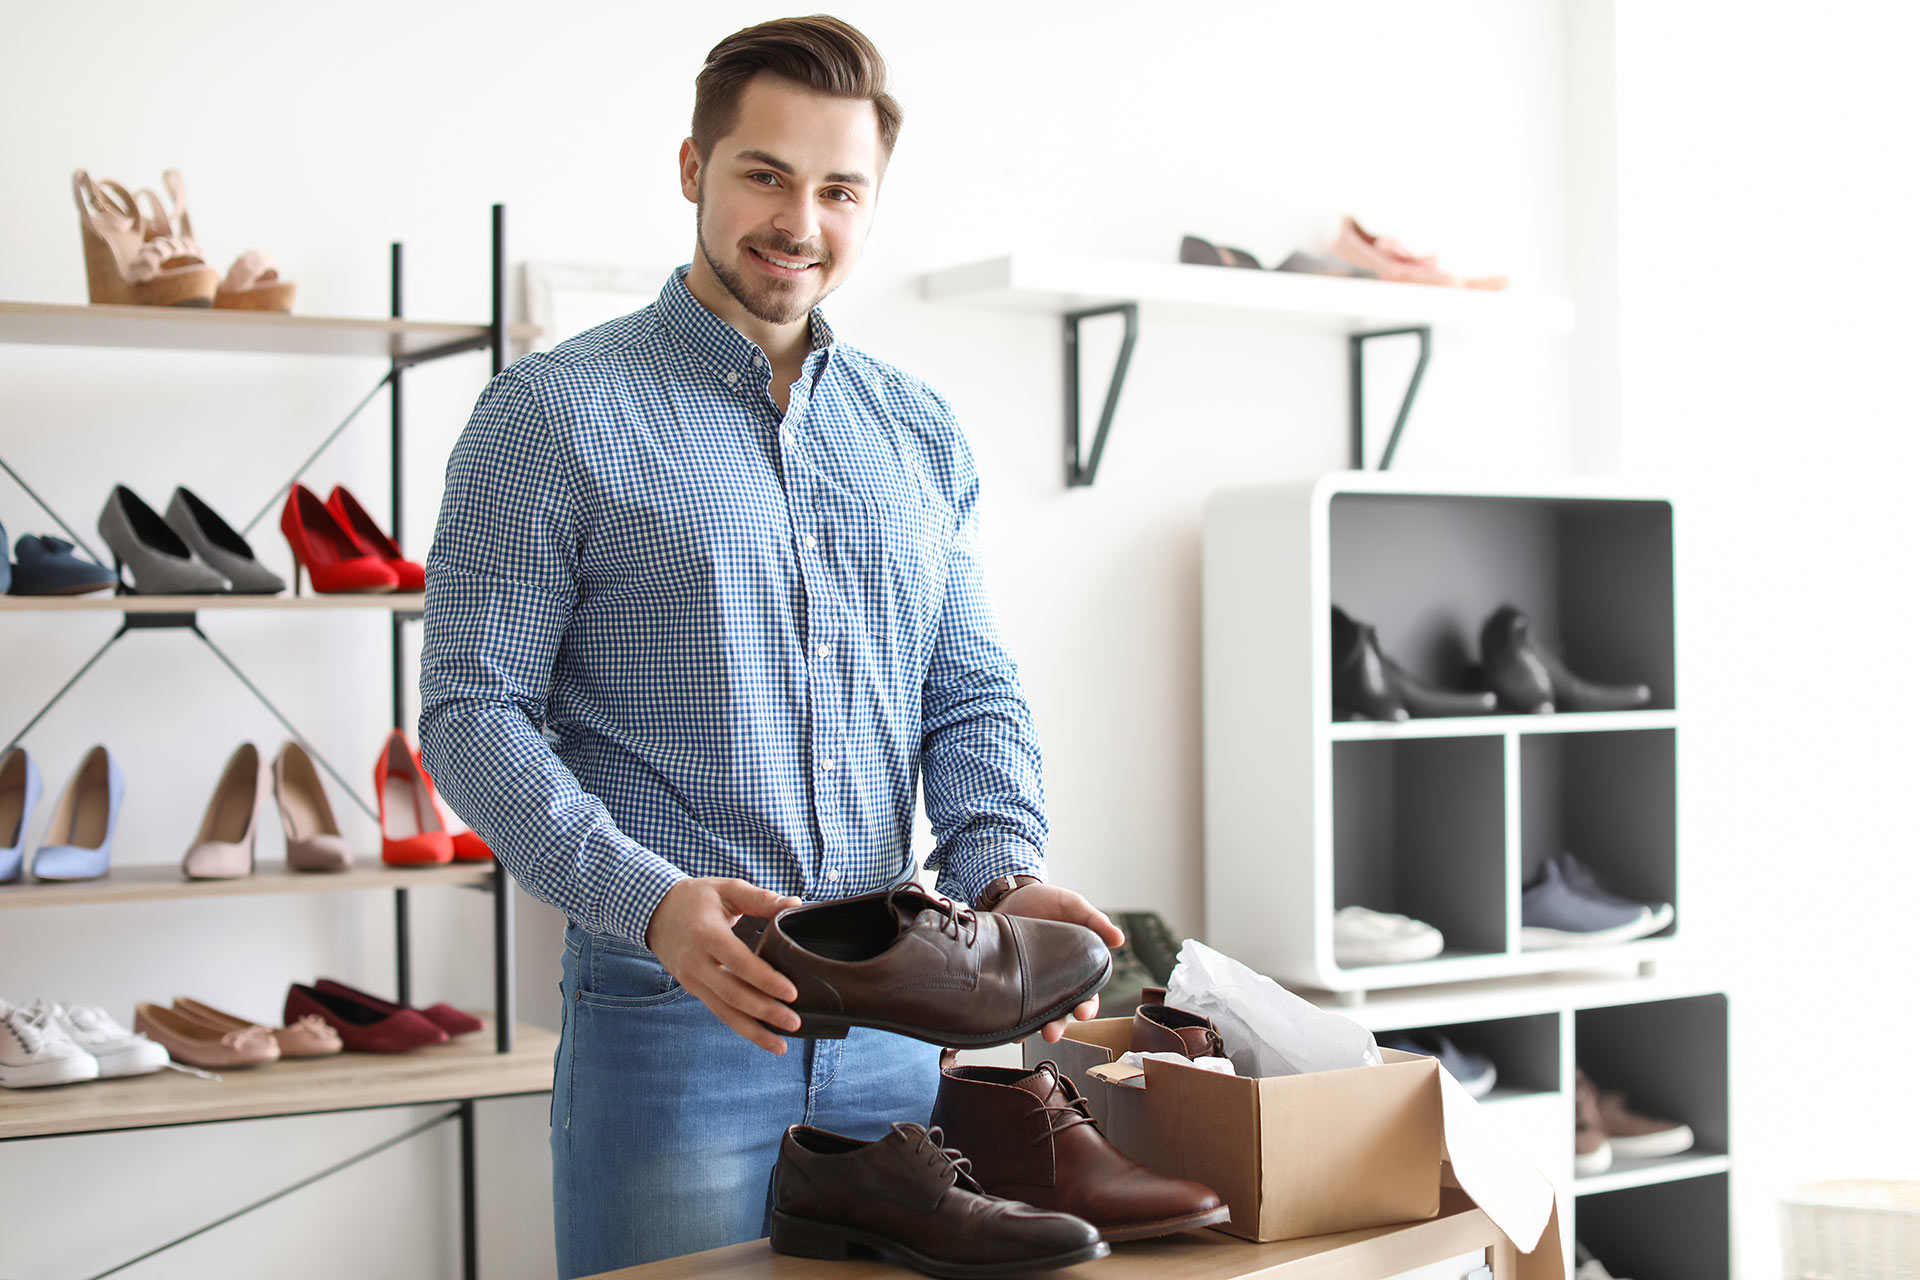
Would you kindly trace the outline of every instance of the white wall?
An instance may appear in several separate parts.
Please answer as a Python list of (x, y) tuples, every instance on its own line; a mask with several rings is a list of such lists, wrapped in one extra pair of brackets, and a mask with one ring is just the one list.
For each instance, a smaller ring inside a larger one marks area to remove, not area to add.
[[(1055, 877), (1114, 907), (1157, 906), (1185, 931), (1200, 921), (1198, 578), (1201, 500), (1222, 483), (1312, 475), (1346, 460), (1344, 340), (1165, 314), (1151, 308), (1097, 487), (1060, 487), (1058, 325), (1051, 318), (924, 306), (913, 289), (920, 272), (1025, 246), (1169, 260), (1183, 231), (1248, 248), (1267, 262), (1322, 242), (1343, 210), (1469, 271), (1504, 270), (1523, 288), (1588, 287), (1571, 265), (1578, 189), (1567, 28), (1561, 7), (1505, 2), (1309, 6), (995, 3), (840, 5), (889, 55), (908, 118), (865, 263), (830, 309), (840, 334), (934, 381), (961, 411), (987, 478), (985, 553), (1046, 749)], [(1689, 523), (1686, 612), (1690, 852), (1719, 871), (1767, 864), (1781, 873), (1744, 911), (1693, 917), (1739, 975), (1743, 1105), (1742, 1166), (1771, 1149), (1782, 1169), (1835, 1149), (1812, 1123), (1781, 1120), (1801, 1068), (1844, 1085), (1861, 1132), (1897, 1077), (1868, 1054), (1886, 1028), (1824, 1023), (1817, 1044), (1782, 1044), (1792, 1006), (1757, 975), (1789, 971), (1780, 930), (1819, 939), (1794, 953), (1803, 991), (1842, 992), (1859, 965), (1911, 975), (1911, 957), (1854, 923), (1853, 892), (1913, 885), (1892, 796), (1913, 755), (1847, 675), (1845, 750), (1820, 752), (1835, 695), (1780, 687), (1816, 635), (1811, 598), (1863, 613), (1862, 637), (1895, 637), (1911, 606), (1889, 582), (1911, 547), (1890, 464), (1867, 479), (1886, 500), (1859, 511), (1787, 475), (1893, 458), (1896, 335), (1861, 333), (1865, 356), (1815, 374), (1797, 340), (1841, 346), (1799, 324), (1732, 345), (1783, 298), (1761, 279), (1885, 270), (1889, 193), (1767, 243), (1782, 190), (1810, 212), (1821, 188), (1763, 165), (1752, 179), (1686, 163), (1730, 133), (1741, 157), (1765, 143), (1747, 108), (1787, 115), (1808, 140), (1854, 119), (1843, 104), (1781, 100), (1764, 73), (1715, 64), (1725, 40), (1703, 16), (1622, 30), (1663, 73), (1621, 135), (1649, 152), (1622, 235), (1661, 267), (1632, 277), (1626, 318), (1641, 329), (1618, 454), (1710, 484), (1726, 457), (1767, 487), (1708, 496)], [(0, 56), (0, 297), (54, 301), (85, 299), (66, 181), (73, 166), (140, 184), (182, 167), (202, 240), (222, 262), (254, 244), (280, 257), (308, 314), (384, 314), (387, 242), (407, 242), (410, 313), (468, 319), (486, 308), (486, 204), (508, 203), (512, 258), (601, 263), (683, 262), (692, 222), (671, 177), (700, 57), (719, 37), (772, 11), (742, 4), (335, 4), (321, 17), (204, 1), (167, 11), (121, 3), (13, 14)], [(180, 482), (244, 521), (376, 377), (378, 366), (248, 357), (0, 348), (0, 453), (87, 533), (109, 485), (123, 480), (159, 506)], [(381, 986), (392, 968), (389, 900), (366, 894), (8, 913), (0, 939), (0, 996), (46, 993), (113, 1007), (184, 992), (267, 1017), (290, 981), (321, 972)], [(406, 1112), (0, 1147), (0, 1275), (88, 1274), (419, 1119)], [(280, 729), (195, 641), (175, 635), (123, 641), (28, 740), (55, 790), (89, 742), (109, 741), (133, 778), (119, 860), (164, 863), (179, 857), (227, 751), (247, 736), (274, 750)], [(127, 1274), (234, 1274), (269, 1256), (283, 1275), (454, 1275), (456, 1164), (442, 1132)], [(1551, 470), (1575, 457), (1566, 344), (1442, 341), (1400, 458), (1404, 468)], [(206, 626), (358, 783), (386, 726), (383, 622), (236, 616)], [(483, 1236), (490, 1275), (550, 1272), (544, 1101), (483, 1106)], [(486, 372), (474, 356), (409, 375), (409, 515), (402, 543), (424, 550), (445, 455)], [(421, 997), (487, 1002), (485, 900), (451, 893), (417, 898), (416, 981)], [(0, 720), (9, 734), (113, 629), (101, 618), (11, 624), (0, 641)], [(384, 407), (381, 403), (307, 474), (384, 508)], [(522, 1013), (551, 1023), (557, 931), (551, 915), (523, 912)], [(1743, 1245), (1765, 1252), (1771, 1208), (1743, 1176)], [(1693, 387), (1688, 355), (1713, 328), (1723, 371)], [(8, 483), (0, 513), (12, 534), (46, 526)], [(1808, 590), (1839, 527), (1853, 567)], [(1671, 218), (1657, 194), (1675, 184), (1699, 196), (1701, 217)], [(1811, 850), (1850, 871), (1843, 889), (1801, 871)], [(286, 557), (271, 515), (254, 539), (271, 563)], [(1727, 308), (1702, 282), (1734, 286), (1745, 306)], [(1750, 367), (1777, 380), (1758, 390), (1731, 381)], [(1732, 94), (1680, 93), (1691, 77)], [(1866, 135), (1893, 144), (1889, 112)], [(366, 848), (373, 829), (339, 805)], [(1832, 908), (1803, 926), (1812, 894)]]

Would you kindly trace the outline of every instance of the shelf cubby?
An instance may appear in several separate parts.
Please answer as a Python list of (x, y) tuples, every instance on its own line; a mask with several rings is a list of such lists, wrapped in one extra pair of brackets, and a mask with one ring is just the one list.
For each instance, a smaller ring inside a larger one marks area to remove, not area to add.
[(1629, 1187), (1580, 1197), (1578, 1209), (1578, 1238), (1613, 1274), (1641, 1280), (1727, 1280), (1731, 1274), (1730, 1239), (1724, 1227), (1730, 1211), (1730, 1175), (1725, 1170), (1683, 1180)]

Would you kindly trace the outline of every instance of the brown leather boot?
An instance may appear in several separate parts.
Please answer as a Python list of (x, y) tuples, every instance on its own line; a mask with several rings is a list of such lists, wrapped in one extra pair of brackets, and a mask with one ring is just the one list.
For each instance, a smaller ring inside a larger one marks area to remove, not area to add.
[(1144, 1004), (1135, 1012), (1129, 1049), (1134, 1052), (1171, 1052), (1194, 1058), (1206, 1056), (1225, 1057), (1221, 1037), (1211, 1020), (1164, 1004)]
[(862, 1246), (934, 1277), (1009, 1277), (1069, 1266), (1106, 1256), (1110, 1252), (1094, 1227), (1078, 1218), (987, 1195), (967, 1170), (969, 1161), (943, 1144), (942, 1130), (898, 1121), (886, 1137), (867, 1143), (800, 1124), (787, 1129), (774, 1172), (770, 1245), (775, 1251), (801, 1257), (844, 1260), (851, 1246)]
[(1107, 1242), (1160, 1236), (1225, 1222), (1231, 1213), (1215, 1192), (1200, 1183), (1163, 1176), (1120, 1153), (1099, 1130), (1074, 1087), (1050, 1060), (1036, 1069), (952, 1066), (944, 1068), (932, 1120), (969, 1156), (974, 1176), (989, 1193), (1072, 1214), (1094, 1224)]

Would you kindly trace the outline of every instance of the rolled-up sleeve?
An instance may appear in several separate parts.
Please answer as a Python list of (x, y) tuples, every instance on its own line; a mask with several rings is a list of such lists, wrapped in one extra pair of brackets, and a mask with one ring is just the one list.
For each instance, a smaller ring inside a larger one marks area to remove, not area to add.
[(1043, 792), (1041, 751), (1016, 666), (1002, 641), (979, 558), (977, 533), (978, 477), (970, 449), (955, 426), (948, 441), (957, 530), (938, 631), (922, 690), (922, 764), (926, 810), (936, 844), (926, 866), (938, 871), (938, 890), (962, 901), (973, 901), (997, 877), (1013, 873), (1044, 877), (1044, 853), (1048, 829)]
[(424, 764), (453, 810), (480, 834), (524, 890), (590, 930), (644, 944), (653, 909), (683, 873), (619, 829), (601, 801), (585, 791), (543, 735), (556, 660), (576, 604), (576, 571), (582, 535), (578, 482), (534, 389), (511, 369), (489, 383), (453, 451), (426, 575), (419, 739)]

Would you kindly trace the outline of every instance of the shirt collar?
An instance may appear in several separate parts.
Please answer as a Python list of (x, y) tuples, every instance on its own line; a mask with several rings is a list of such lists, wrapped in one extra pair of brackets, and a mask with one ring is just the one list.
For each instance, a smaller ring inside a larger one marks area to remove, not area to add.
[[(730, 387), (765, 390), (771, 383), (771, 369), (762, 349), (704, 306), (687, 288), (685, 280), (691, 265), (684, 265), (671, 272), (655, 304), (665, 324), (698, 360), (706, 364)], [(810, 367), (830, 359), (834, 335), (821, 309), (815, 307), (809, 315), (810, 353), (806, 363)]]

